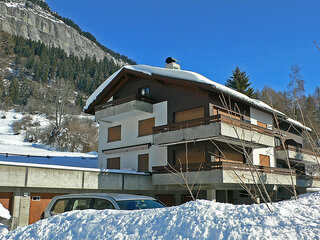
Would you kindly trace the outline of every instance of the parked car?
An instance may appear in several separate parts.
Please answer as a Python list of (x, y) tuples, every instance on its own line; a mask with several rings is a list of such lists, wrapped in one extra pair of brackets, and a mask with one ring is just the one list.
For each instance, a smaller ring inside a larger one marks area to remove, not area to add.
[(76, 210), (93, 209), (100, 210), (106, 209), (127, 210), (150, 209), (155, 208), (162, 208), (166, 206), (164, 204), (151, 197), (147, 196), (129, 194), (109, 193), (94, 193), (92, 194), (72, 194), (55, 196), (48, 205), (43, 214), (42, 218), (47, 218), (61, 213)]

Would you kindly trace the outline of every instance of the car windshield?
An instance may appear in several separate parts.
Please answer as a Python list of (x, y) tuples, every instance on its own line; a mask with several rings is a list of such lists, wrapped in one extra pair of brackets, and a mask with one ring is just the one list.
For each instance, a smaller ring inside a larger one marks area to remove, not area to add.
[(121, 210), (131, 210), (148, 209), (157, 208), (161, 208), (166, 207), (162, 204), (154, 200), (125, 200), (121, 201), (117, 201), (117, 203), (119, 206)]

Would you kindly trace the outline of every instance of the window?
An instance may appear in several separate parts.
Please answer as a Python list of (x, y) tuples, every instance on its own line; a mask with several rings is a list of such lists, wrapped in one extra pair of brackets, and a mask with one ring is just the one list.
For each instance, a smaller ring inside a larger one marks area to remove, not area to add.
[(260, 161), (260, 166), (263, 166), (270, 167), (270, 156), (266, 155), (259, 154), (261, 155), (259, 155)]
[(281, 146), (282, 146), (281, 141), (282, 140), (278, 137), (275, 137), (275, 145), (276, 147)]
[(152, 133), (152, 127), (156, 126), (155, 125), (155, 118), (148, 118), (150, 119), (140, 120), (139, 123), (139, 134), (137, 135), (142, 136), (153, 134)]
[(110, 169), (120, 169), (120, 157), (115, 157), (117, 158), (108, 158), (107, 161), (107, 168)]
[(220, 152), (217, 148), (216, 150), (216, 154), (219, 155), (220, 159), (219, 159), (220, 161), (233, 162), (242, 163), (244, 162), (244, 158), (243, 154), (231, 148), (220, 148)]
[(188, 164), (191, 163), (201, 163), (205, 162), (205, 153), (204, 149), (200, 148), (196, 148), (192, 149), (188, 149), (187, 154), (187, 158), (186, 157), (186, 151), (185, 149), (181, 149), (175, 150), (175, 163), (176, 165), (180, 165), (180, 163), (183, 165), (187, 163), (187, 161), (188, 159)]
[(138, 155), (138, 171), (140, 172), (144, 172), (149, 171), (149, 154), (141, 154), (143, 155)]
[(40, 201), (41, 199), (41, 197), (39, 196), (32, 196), (32, 201)]
[(103, 199), (94, 199), (93, 209), (99, 210), (106, 209), (115, 209), (115, 208), (111, 202), (107, 200)]
[(139, 94), (142, 96), (149, 96), (150, 94), (150, 88), (148, 87), (144, 87), (139, 89)]
[(124, 200), (122, 201), (117, 201), (117, 205), (118, 204), (120, 209), (123, 210), (133, 210), (146, 209), (161, 208), (165, 207), (164, 205), (159, 202), (152, 200)]
[(61, 199), (57, 201), (56, 201), (50, 212), (52, 216), (58, 214), (65, 212), (66, 210), (67, 204), (68, 206), (69, 199)]
[(90, 209), (90, 204), (92, 199), (90, 198), (82, 198), (78, 199), (74, 199), (74, 202), (73, 202), (71, 210), (79, 210)]
[(218, 114), (228, 117), (229, 119), (231, 118), (239, 120), (241, 119), (240, 114), (236, 113), (232, 111), (228, 111), (227, 109), (219, 109), (221, 108), (214, 110), (214, 112), (216, 112)]
[(267, 128), (267, 124), (259, 121), (257, 121), (257, 126), (264, 127), (262, 128)]
[(116, 141), (121, 140), (121, 125), (117, 126), (108, 128), (108, 142)]
[(175, 111), (174, 116), (175, 122), (181, 122), (185, 121), (190, 120), (201, 118), (204, 118), (204, 107), (197, 107), (199, 108), (195, 108), (182, 111), (176, 112)]

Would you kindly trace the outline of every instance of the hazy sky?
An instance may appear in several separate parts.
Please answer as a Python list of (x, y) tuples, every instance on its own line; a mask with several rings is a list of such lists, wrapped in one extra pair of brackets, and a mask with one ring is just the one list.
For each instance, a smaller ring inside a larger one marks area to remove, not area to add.
[(290, 65), (296, 64), (302, 67), (301, 74), (306, 82), (305, 89), (312, 94), (316, 86), (320, 86), (320, 54), (313, 41), (318, 41), (320, 46), (320, 1), (316, 0), (301, 1), (293, 0), (206, 0), (179, 0), (89, 0), (46, 0), (52, 10), (56, 11), (62, 16), (70, 18), (84, 30), (92, 33), (102, 44), (115, 51), (128, 56), (140, 64), (144, 64), (163, 67), (166, 57), (171, 56), (179, 60), (183, 69), (197, 72), (217, 82), (224, 83), (236, 66), (247, 72), (255, 89), (262, 89), (266, 84), (278, 90), (285, 90), (289, 82)]

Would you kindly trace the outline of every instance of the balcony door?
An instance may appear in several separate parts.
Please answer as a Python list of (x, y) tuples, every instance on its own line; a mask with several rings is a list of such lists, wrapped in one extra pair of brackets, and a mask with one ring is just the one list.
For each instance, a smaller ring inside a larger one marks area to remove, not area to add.
[(198, 108), (187, 109), (189, 110), (179, 111), (174, 113), (174, 118), (175, 122), (181, 122), (195, 119), (204, 118), (204, 107), (196, 107)]
[(175, 163), (176, 165), (180, 165), (180, 162), (183, 166), (184, 165), (188, 162), (188, 164), (199, 163), (204, 163), (205, 161), (205, 150), (202, 148), (195, 148), (191, 149), (188, 149), (187, 154), (186, 151), (187, 150), (183, 149), (175, 150)]

